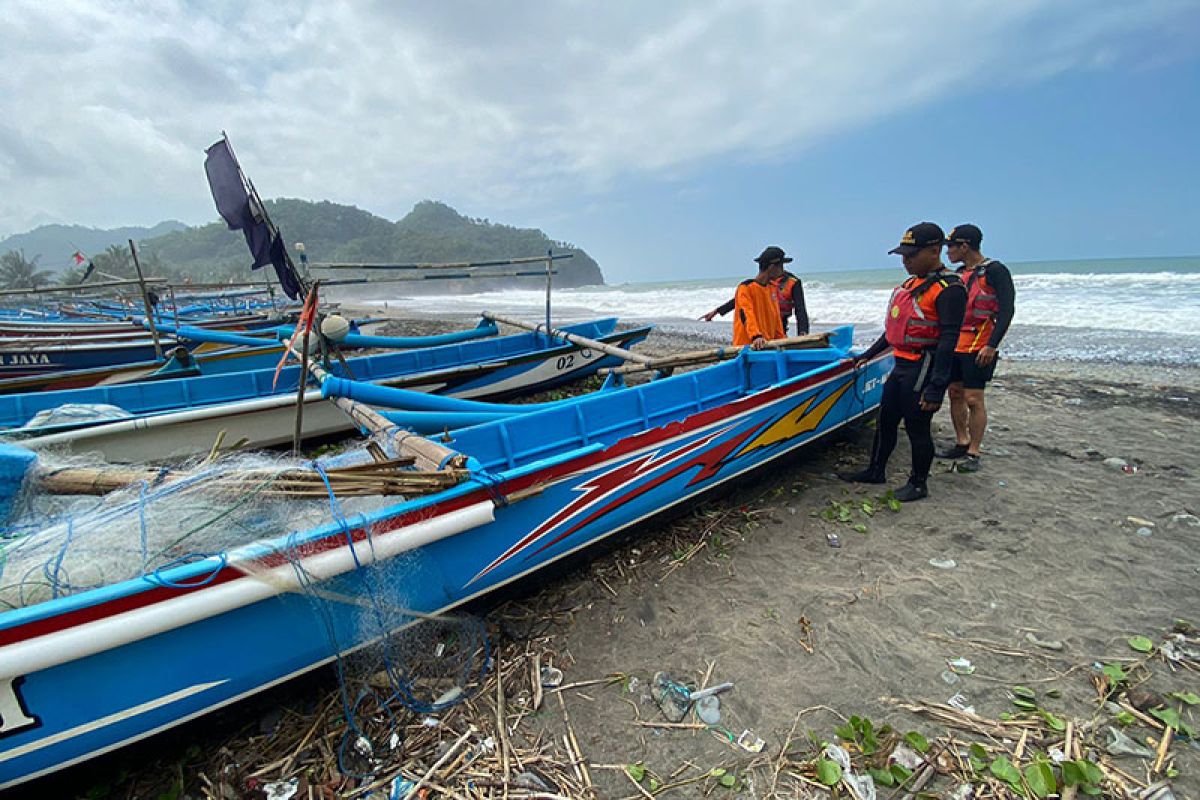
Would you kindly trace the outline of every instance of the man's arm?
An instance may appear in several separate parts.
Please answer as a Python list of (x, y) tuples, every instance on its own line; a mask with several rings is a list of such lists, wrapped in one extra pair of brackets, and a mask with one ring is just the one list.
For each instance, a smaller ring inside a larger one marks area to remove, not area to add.
[(942, 290), (935, 303), (939, 320), (939, 332), (930, 379), (923, 393), (924, 402), (934, 406), (940, 406), (948, 384), (955, 350), (965, 311), (967, 297), (965, 288), (959, 283), (954, 283)]
[(810, 323), (808, 313), (806, 307), (803, 287), (801, 282), (798, 277), (794, 283), (792, 290), (792, 301), (797, 324), (797, 335), (805, 335), (809, 333), (810, 327)]
[(869, 361), (884, 351), (890, 346), (887, 341), (885, 333), (880, 336), (864, 353), (856, 358), (857, 361)]
[(1010, 272), (1006, 266), (999, 262), (993, 262), (987, 266), (987, 280), (995, 292), (999, 307), (988, 343), (990, 347), (997, 348), (1009, 328), (1015, 312), (1015, 289)]

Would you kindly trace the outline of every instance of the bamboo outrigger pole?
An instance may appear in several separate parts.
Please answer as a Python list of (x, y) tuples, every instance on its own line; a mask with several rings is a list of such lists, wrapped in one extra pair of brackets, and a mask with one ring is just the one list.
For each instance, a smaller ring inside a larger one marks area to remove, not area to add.
[[(732, 359), (737, 357), (744, 350), (743, 346), (732, 346), (685, 352), (652, 359), (648, 363), (632, 364), (598, 370), (602, 374), (615, 374), (622, 375), (654, 370), (667, 370), (679, 367)], [(765, 349), (809, 349), (829, 346), (830, 333), (825, 332), (767, 341)]]
[[(428, 270), (459, 269), (526, 264), (539, 264), (547, 260), (554, 261), (573, 258), (573, 252), (564, 254), (478, 261), (424, 263), (420, 262), (404, 263), (350, 262), (314, 262), (309, 265), (310, 269), (335, 270)], [(495, 274), (485, 274), (480, 277), (491, 277)]]
[(65, 292), (70, 292), (88, 289), (108, 288), (146, 284), (166, 284), (166, 278), (150, 278), (142, 281), (136, 279), (122, 280), (117, 280), (99, 283), (85, 284), (73, 284), (36, 288), (23, 288), (0, 290), (0, 296), (32, 295)]
[(641, 364), (647, 364), (655, 361), (652, 357), (621, 348), (602, 342), (558, 329), (548, 328), (541, 324), (535, 324), (491, 312), (485, 311), (481, 314), (486, 319), (520, 328), (534, 332), (543, 332), (571, 343), (608, 354), (626, 361), (631, 361)]

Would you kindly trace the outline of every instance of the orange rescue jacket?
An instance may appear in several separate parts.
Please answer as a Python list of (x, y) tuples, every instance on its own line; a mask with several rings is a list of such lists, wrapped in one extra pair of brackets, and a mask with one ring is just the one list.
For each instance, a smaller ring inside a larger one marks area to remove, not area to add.
[(736, 291), (733, 326), (734, 330), (733, 346), (750, 345), (756, 337), (761, 336), (768, 340), (783, 338), (784, 334), (779, 305), (775, 297), (775, 289), (769, 285), (764, 286), (752, 279), (741, 282)]

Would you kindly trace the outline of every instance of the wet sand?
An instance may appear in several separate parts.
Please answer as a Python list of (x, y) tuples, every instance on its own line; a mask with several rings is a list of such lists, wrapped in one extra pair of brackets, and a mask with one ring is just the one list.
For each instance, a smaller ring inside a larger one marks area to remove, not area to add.
[[(657, 776), (687, 779), (719, 767), (739, 777), (734, 791), (708, 779), (671, 790), (666, 796), (829, 796), (796, 780), (780, 780), (763, 767), (794, 729), (804, 748), (804, 731), (828, 741), (844, 718), (854, 714), (933, 737), (948, 730), (897, 707), (895, 700), (942, 704), (956, 694), (986, 719), (1014, 710), (1008, 690), (1015, 683), (1035, 688), (1044, 708), (1084, 723), (1098, 713), (1091, 664), (1136, 659), (1126, 640), (1136, 634), (1160, 641), (1177, 618), (1200, 624), (1200, 520), (1185, 515), (1200, 515), (1200, 371), (1005, 361), (987, 395), (991, 419), (980, 473), (958, 475), (947, 461), (935, 462), (929, 499), (891, 511), (880, 498), (885, 487), (846, 485), (832, 473), (862, 464), (872, 431), (867, 426), (816, 447), (676, 519), (645, 528), (566, 572), (543, 579), (489, 614), (496, 628), (562, 669), (566, 683), (618, 678), (561, 692), (598, 797), (644, 797), (619, 766), (640, 763)], [(722, 696), (720, 727), (736, 735), (747, 729), (766, 741), (758, 760), (716, 732), (638, 726), (637, 721), (664, 722), (648, 688), (660, 669), (697, 686), (732, 681), (736, 688)], [(557, 700), (521, 720), (510, 734), (516, 742), (541, 741), (549, 756), (564, 759), (565, 720)], [(1172, 748), (1176, 797), (1200, 797), (1200, 748), (1178, 741)], [(1157, 692), (1200, 692), (1200, 671), (1152, 662), (1146, 687)], [(908, 447), (903, 435), (889, 468), (889, 487), (898, 487), (907, 473)], [(659, 353), (695, 348), (696, 342), (654, 334), (645, 349)], [(455, 321), (409, 319), (399, 327), (413, 333), (452, 329)], [(1119, 757), (1114, 764), (1146, 781), (1142, 759)], [(186, 795), (209, 796), (195, 774), (183, 774)], [(953, 675), (946, 660), (969, 658), (974, 673)], [(173, 733), (157, 768), (190, 738)], [(934, 425), (942, 443), (953, 435), (944, 410)], [(1061, 651), (1042, 648), (1027, 637), (1063, 643)], [(954, 787), (936, 781), (929, 790), (942, 795)], [(1109, 457), (1125, 460), (1128, 471), (1104, 463)], [(1144, 737), (1152, 731), (1134, 726), (1128, 732)]]

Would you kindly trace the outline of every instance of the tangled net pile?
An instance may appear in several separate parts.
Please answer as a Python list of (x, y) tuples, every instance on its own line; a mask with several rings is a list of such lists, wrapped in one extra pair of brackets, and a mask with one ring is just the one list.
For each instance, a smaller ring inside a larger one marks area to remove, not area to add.
[[(0, 613), (147, 576), (161, 585), (172, 585), (164, 573), (179, 565), (213, 558), (215, 575), (230, 551), (262, 540), (274, 540), (298, 577), (284, 590), (303, 592), (312, 609), (314, 620), (325, 627), (336, 666), (347, 725), (339, 759), (346, 774), (371, 774), (388, 761), (388, 752), (400, 753), (398, 712), (431, 713), (463, 701), (482, 683), (491, 662), (483, 621), (468, 615), (430, 617), (407, 608), (404, 577), (423, 572), (420, 550), (391, 559), (386, 573), (379, 566), (360, 563), (336, 593), (306, 572), (297, 543), (301, 533), (331, 523), (349, 538), (348, 517), (398, 503), (403, 498), (371, 495), (341, 499), (323, 490), (298, 496), (279, 491), (283, 473), (314, 469), (312, 461), (255, 453), (184, 465), (185, 477), (162, 482), (142, 481), (102, 497), (47, 497), (30, 490), (18, 500), (14, 523), (0, 531)], [(85, 466), (78, 457), (48, 465), (48, 469)], [(355, 615), (350, 636), (344, 621), (348, 608)], [(369, 528), (367, 541), (359, 546), (373, 547)]]

